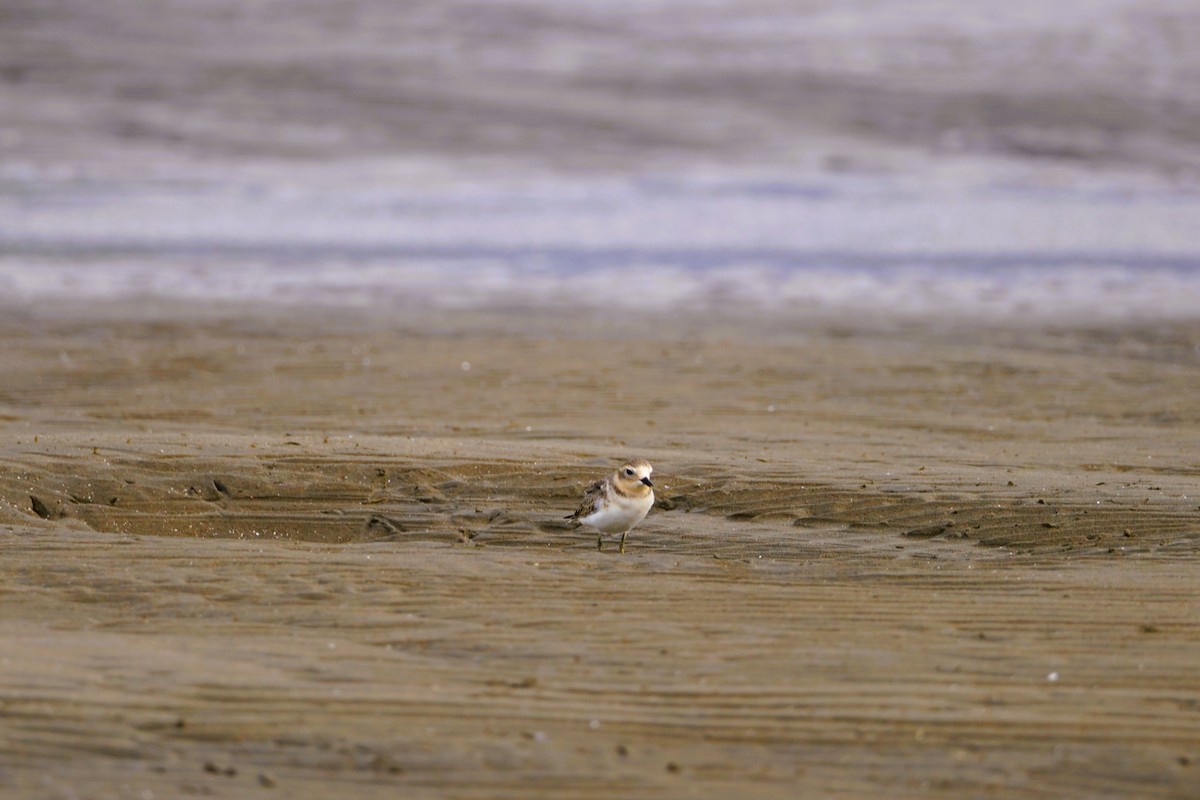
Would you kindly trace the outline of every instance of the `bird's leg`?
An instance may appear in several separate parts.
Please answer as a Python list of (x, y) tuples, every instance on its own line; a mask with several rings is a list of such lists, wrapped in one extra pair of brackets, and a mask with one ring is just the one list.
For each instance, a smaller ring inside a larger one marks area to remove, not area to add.
[(625, 551), (625, 541), (628, 531), (622, 533), (620, 541), (619, 548), (619, 552), (623, 554)]
[(602, 552), (603, 538), (603, 533), (599, 533), (597, 543), (597, 550)]

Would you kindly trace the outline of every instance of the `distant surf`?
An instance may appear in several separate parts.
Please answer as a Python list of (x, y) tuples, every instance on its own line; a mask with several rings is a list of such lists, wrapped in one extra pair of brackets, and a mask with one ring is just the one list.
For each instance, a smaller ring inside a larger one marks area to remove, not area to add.
[(127, 187), (120, 191), (68, 186), (0, 195), (0, 303), (17, 306), (59, 299), (110, 301), (136, 299), (361, 306), (418, 304), (424, 307), (561, 306), (641, 310), (737, 308), (783, 314), (938, 316), (972, 319), (1057, 319), (1126, 320), (1200, 317), (1200, 196), (1184, 192), (1099, 189), (1058, 190), (1000, 187), (934, 190), (878, 181), (643, 180), (621, 182), (467, 186), (434, 190), (344, 189), (317, 192), (251, 187)]

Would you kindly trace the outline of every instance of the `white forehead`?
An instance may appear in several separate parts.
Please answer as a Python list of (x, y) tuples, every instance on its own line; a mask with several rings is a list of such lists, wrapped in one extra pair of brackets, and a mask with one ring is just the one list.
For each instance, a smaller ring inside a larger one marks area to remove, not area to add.
[(634, 464), (629, 464), (624, 468), (632, 468), (639, 477), (648, 477), (653, 471), (653, 466), (646, 462), (642, 462)]

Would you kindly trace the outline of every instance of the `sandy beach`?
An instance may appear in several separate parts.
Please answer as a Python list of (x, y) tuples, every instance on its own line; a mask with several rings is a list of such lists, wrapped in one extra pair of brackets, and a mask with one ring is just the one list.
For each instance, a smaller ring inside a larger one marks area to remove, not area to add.
[[(0, 11), (0, 799), (294, 798), (1178, 798), (1200, 798), (1200, 15), (1187, 0), (890, 4), (856, 0), (556, 3), (545, 0), (301, 3), (272, 0), (9, 0)], [(658, 503), (620, 554), (566, 523), (587, 485), (633, 455), (653, 461)]]
[[(1196, 326), (1179, 325), (1114, 331), (771, 328), (742, 323), (735, 332), (679, 318), (629, 331), (600, 319), (545, 321), (521, 335), (504, 315), (367, 323), (307, 314), (294, 319), (130, 321), (8, 317), (2, 326), (0, 537), (3, 541), (3, 792), (10, 797), (330, 796), (508, 797), (703, 796), (1193, 796), (1200, 785), (1200, 600), (1197, 596)], [(632, 452), (655, 461), (659, 503), (620, 556), (563, 523), (586, 483)]]

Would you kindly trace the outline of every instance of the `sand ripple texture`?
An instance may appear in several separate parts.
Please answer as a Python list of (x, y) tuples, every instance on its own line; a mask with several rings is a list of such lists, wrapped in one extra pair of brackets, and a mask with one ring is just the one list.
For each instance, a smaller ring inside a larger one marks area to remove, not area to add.
[[(603, 797), (615, 796), (1194, 797), (1200, 789), (1200, 556), (1198, 330), (1185, 324), (1113, 331), (784, 330), (747, 338), (679, 320), (643, 339), (601, 327), (505, 334), (460, 319), (457, 331), (251, 323), (64, 321), (6, 321), (0, 351), (0, 651), (0, 792), (16, 797), (254, 796)], [(619, 557), (564, 523), (586, 484), (628, 454), (653, 459), (660, 502)]]

